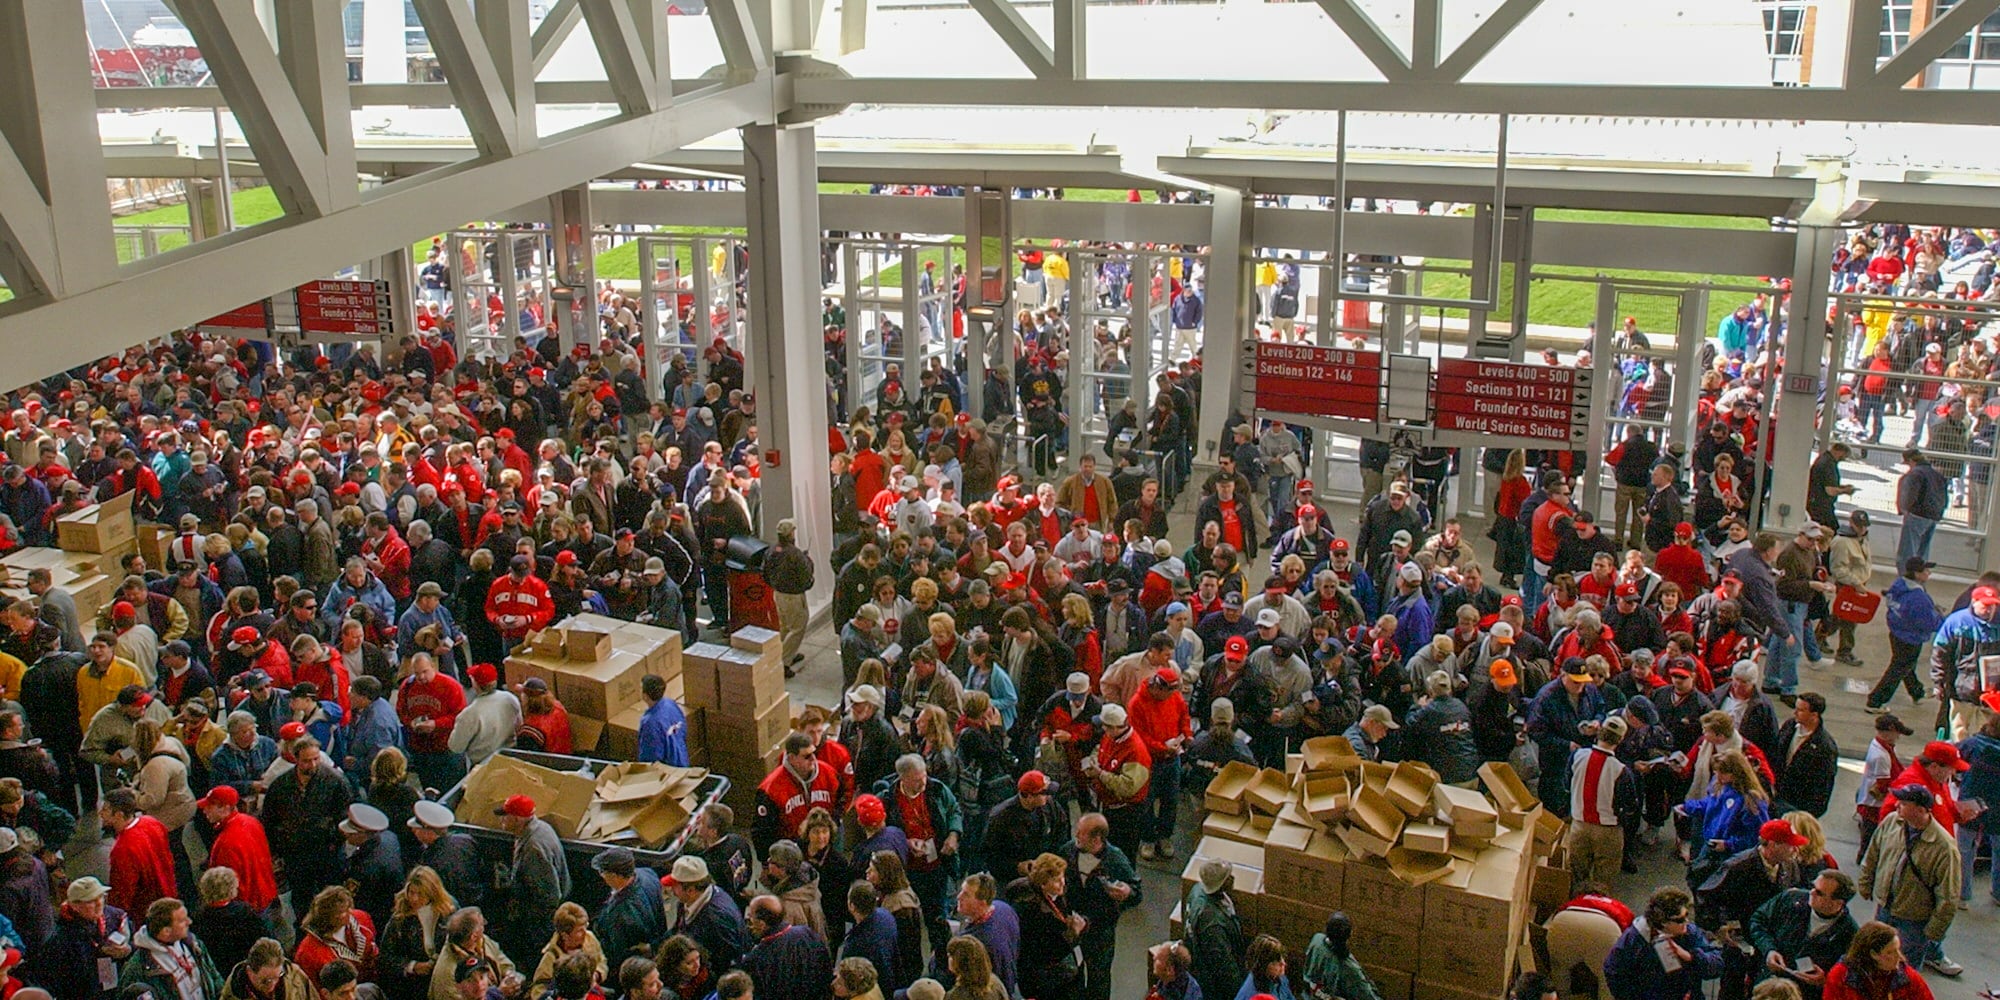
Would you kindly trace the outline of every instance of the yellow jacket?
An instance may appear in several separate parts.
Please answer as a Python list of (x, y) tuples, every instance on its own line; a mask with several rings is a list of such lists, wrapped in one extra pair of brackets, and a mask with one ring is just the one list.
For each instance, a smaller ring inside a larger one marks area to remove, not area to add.
[(142, 675), (136, 666), (125, 660), (115, 658), (100, 676), (96, 674), (94, 664), (87, 664), (77, 672), (77, 682), (80, 728), (88, 729), (92, 719), (100, 709), (116, 700), (119, 691), (126, 686), (143, 684)]

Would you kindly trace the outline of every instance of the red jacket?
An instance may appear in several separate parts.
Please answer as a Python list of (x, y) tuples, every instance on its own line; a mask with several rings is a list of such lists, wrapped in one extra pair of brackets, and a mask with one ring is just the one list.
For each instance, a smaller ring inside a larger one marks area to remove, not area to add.
[[(1844, 960), (1835, 965), (1828, 973), (1823, 986), (1824, 1000), (1883, 1000), (1882, 995), (1873, 989), (1866, 990), (1852, 983), (1851, 971)], [(1887, 1000), (1933, 1000), (1933, 994), (1922, 976), (1906, 962), (1892, 975), (1888, 985)]]
[[(377, 934), (371, 916), (360, 909), (352, 909), (347, 929), (348, 947), (360, 962), (352, 962), (366, 982), (374, 971), (374, 963), (379, 954), (376, 938)], [(294, 963), (305, 973), (310, 981), (317, 983), (320, 970), (341, 956), (328, 944), (312, 934), (303, 934), (299, 939), (293, 959)]]
[(117, 836), (110, 853), (110, 903), (129, 913), (143, 913), (153, 901), (166, 897), (177, 897), (175, 867), (165, 827), (157, 820), (142, 814)]
[[(449, 749), (448, 742), (456, 717), (465, 707), (464, 689), (456, 680), (439, 673), (427, 685), (413, 675), (405, 679), (401, 685), (397, 705), (398, 716), (405, 729), (411, 750), (419, 752), (444, 752)], [(430, 717), (437, 727), (429, 733), (417, 732), (412, 725), (420, 717)]]
[(1133, 731), (1120, 741), (1107, 737), (1099, 741), (1095, 756), (1099, 773), (1116, 773), (1135, 763), (1148, 770), (1148, 776), (1133, 793), (1127, 796), (1116, 795), (1101, 781), (1094, 782), (1100, 805), (1110, 808), (1144, 803), (1148, 797), (1151, 777), (1152, 759), (1144, 742)]
[(1535, 510), (1531, 520), (1531, 546), (1533, 558), (1543, 563), (1551, 563), (1555, 558), (1559, 540), (1554, 530), (1553, 519), (1560, 515), (1571, 515), (1575, 512), (1565, 501), (1552, 497)]
[(1150, 757), (1172, 757), (1180, 752), (1166, 747), (1166, 742), (1178, 736), (1192, 740), (1191, 721), (1185, 699), (1177, 690), (1165, 698), (1155, 698), (1143, 683), (1127, 705), (1129, 723), (1144, 745)]
[[(1934, 800), (1932, 811), (1934, 817), (1947, 834), (1954, 835), (1958, 818), (1957, 804), (1949, 783), (1941, 785), (1932, 781), (1921, 758), (1910, 762), (1890, 783), (1890, 789), (1912, 785), (1924, 787), (1931, 792)], [(1895, 813), (1899, 801), (1892, 796), (1886, 796), (1878, 817), (1882, 822)]]
[(771, 844), (783, 838), (803, 844), (801, 832), (806, 816), (815, 808), (823, 808), (835, 816), (842, 785), (839, 769), (824, 761), (815, 761), (815, 770), (810, 781), (803, 784), (782, 764), (771, 772), (757, 787), (756, 816), (753, 822), (753, 841), (761, 852), (767, 852)]
[(542, 735), (544, 752), (555, 754), (571, 754), (574, 750), (574, 739), (570, 720), (565, 708), (558, 701), (548, 713), (537, 715), (525, 715), (522, 724), (524, 728), (531, 727)]
[[(518, 639), (532, 631), (546, 627), (553, 617), (554, 607), (546, 583), (532, 573), (518, 581), (510, 573), (495, 580), (487, 595), (485, 610), (488, 619), (510, 640)], [(510, 625), (502, 619), (510, 617), (522, 620)]]
[(839, 778), (839, 792), (835, 799), (836, 808), (829, 811), (837, 818), (842, 817), (855, 794), (855, 777), (852, 755), (848, 748), (837, 740), (830, 737), (822, 740), (818, 746), (818, 760), (834, 769)]
[(238, 898), (255, 910), (263, 912), (275, 901), (278, 893), (273, 874), (273, 862), (265, 832), (258, 818), (237, 811), (220, 825), (210, 849), (209, 867), (225, 867), (234, 871), (240, 880)]
[(382, 566), (377, 574), (391, 594), (400, 602), (409, 600), (411, 593), (411, 582), (410, 577), (411, 551), (407, 543), (394, 528), (390, 527), (387, 533), (380, 541), (366, 544), (363, 549), (374, 554)]

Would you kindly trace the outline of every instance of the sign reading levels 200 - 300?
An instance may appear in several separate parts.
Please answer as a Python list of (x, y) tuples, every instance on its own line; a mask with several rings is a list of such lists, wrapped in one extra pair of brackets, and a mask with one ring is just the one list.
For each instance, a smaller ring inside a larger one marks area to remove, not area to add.
[(1380, 352), (1262, 342), (1256, 344), (1254, 372), (1256, 409), (1270, 413), (1290, 413), (1371, 421), (1378, 420), (1382, 379), (1382, 362)]

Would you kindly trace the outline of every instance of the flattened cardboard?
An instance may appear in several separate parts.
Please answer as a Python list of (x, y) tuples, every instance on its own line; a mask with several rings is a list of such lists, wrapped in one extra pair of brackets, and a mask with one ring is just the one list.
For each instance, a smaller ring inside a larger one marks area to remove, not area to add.
[(606, 723), (597, 719), (578, 714), (569, 715), (572, 737), (572, 752), (581, 755), (596, 755), (606, 727)]
[(1352, 857), (1384, 859), (1395, 845), (1395, 841), (1379, 838), (1361, 827), (1349, 824), (1332, 826), (1333, 832)]
[(1289, 787), (1282, 772), (1275, 769), (1265, 768), (1259, 772), (1257, 779), (1248, 786), (1244, 795), (1244, 801), (1252, 810), (1273, 816), (1290, 800)]
[(1449, 854), (1410, 849), (1406, 846), (1397, 846), (1389, 851), (1386, 859), (1392, 873), (1409, 886), (1418, 887), (1445, 877), (1452, 871), (1452, 860)]
[(1265, 854), (1263, 848), (1247, 846), (1242, 844), (1203, 838), (1196, 846), (1194, 854), (1200, 857), (1225, 861), (1237, 866), (1262, 870), (1265, 863)]
[(554, 828), (559, 837), (573, 839), (594, 798), (595, 781), (591, 778), (572, 772), (561, 772), (531, 764), (508, 756), (496, 754), (473, 770), (455, 814), (458, 821), (481, 827), (498, 828), (493, 809), (511, 795), (525, 794), (535, 801), (538, 814)]
[(1344, 736), (1335, 735), (1311, 738), (1303, 742), (1300, 752), (1304, 762), (1304, 770), (1312, 772), (1331, 771), (1350, 773), (1359, 770), (1363, 761), (1355, 751), (1351, 742)]
[(660, 844), (679, 831), (690, 818), (690, 810), (682, 801), (667, 793), (651, 798), (631, 821), (631, 828), (645, 844)]
[(1211, 813), (1204, 817), (1201, 829), (1202, 836), (1230, 840), (1242, 840), (1242, 831), (1249, 817), (1224, 813)]
[(1405, 825), (1400, 845), (1411, 850), (1439, 854), (1448, 854), (1452, 845), (1452, 833), (1450, 827), (1438, 824), (1413, 822)]
[(1248, 810), (1243, 798), (1250, 785), (1259, 777), (1259, 770), (1255, 766), (1238, 761), (1231, 761), (1222, 768), (1208, 785), (1204, 797), (1204, 806), (1208, 811), (1236, 815), (1241, 815)]
[(1408, 817), (1414, 818), (1422, 816), (1429, 810), (1431, 803), (1431, 791), (1439, 783), (1435, 772), (1425, 765), (1414, 761), (1404, 761), (1396, 765), (1384, 791), (1387, 798)]

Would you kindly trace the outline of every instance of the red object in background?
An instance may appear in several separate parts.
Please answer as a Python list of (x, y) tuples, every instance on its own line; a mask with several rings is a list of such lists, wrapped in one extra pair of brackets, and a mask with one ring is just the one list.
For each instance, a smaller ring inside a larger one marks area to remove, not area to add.
[(1882, 598), (1882, 594), (1844, 585), (1837, 588), (1832, 605), (1832, 613), (1841, 620), (1857, 624), (1869, 623), (1875, 618)]
[(731, 570), (729, 579), (730, 597), (730, 632), (746, 626), (756, 626), (777, 631), (780, 627), (773, 592), (761, 573), (751, 570)]

